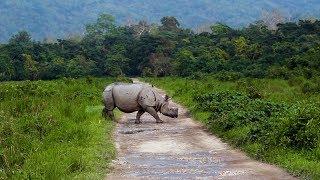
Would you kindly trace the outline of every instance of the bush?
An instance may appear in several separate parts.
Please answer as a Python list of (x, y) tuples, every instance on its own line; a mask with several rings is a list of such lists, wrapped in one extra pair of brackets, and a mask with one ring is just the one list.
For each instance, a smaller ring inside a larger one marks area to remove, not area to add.
[(223, 81), (234, 81), (238, 80), (242, 77), (244, 76), (240, 73), (238, 72), (234, 72), (224, 71), (220, 73), (217, 73), (215, 76), (218, 80)]
[(151, 68), (147, 67), (145, 67), (142, 72), (142, 76), (145, 77), (154, 77), (154, 75)]
[(258, 89), (253, 83), (252, 79), (242, 79), (236, 82), (236, 89), (237, 89), (241, 91), (246, 92), (251, 99), (258, 99), (263, 97), (261, 92)]
[(305, 93), (320, 93), (320, 78), (314, 78), (316, 79), (307, 80), (302, 86), (302, 91)]
[(193, 97), (195, 102), (197, 103), (196, 107), (202, 111), (207, 111), (211, 113), (211, 117), (206, 121), (209, 128), (223, 136), (228, 136), (228, 132), (232, 132), (236, 129), (246, 128), (246, 133), (242, 135), (242, 143), (260, 143), (271, 148), (280, 144), (287, 147), (295, 149), (314, 149), (317, 145), (320, 132), (317, 128), (320, 122), (320, 108), (319, 104), (314, 104), (306, 107), (302, 104), (290, 107), (284, 104), (271, 102), (266, 100), (251, 98), (249, 94), (244, 94), (233, 91), (225, 91), (221, 92), (215, 92)]
[(117, 82), (129, 83), (133, 83), (132, 79), (124, 76), (118, 76), (116, 79)]
[(306, 81), (304, 77), (300, 76), (296, 77), (293, 77), (289, 79), (288, 80), (288, 84), (291, 86), (300, 86)]
[(205, 78), (206, 78), (205, 74), (201, 72), (198, 71), (196, 72), (187, 78), (187, 79), (196, 80), (201, 80)]
[(289, 68), (287, 68), (283, 66), (273, 66), (269, 68), (267, 73), (268, 75), (268, 77), (273, 78), (281, 78), (288, 79), (290, 77), (290, 73), (288, 69)]

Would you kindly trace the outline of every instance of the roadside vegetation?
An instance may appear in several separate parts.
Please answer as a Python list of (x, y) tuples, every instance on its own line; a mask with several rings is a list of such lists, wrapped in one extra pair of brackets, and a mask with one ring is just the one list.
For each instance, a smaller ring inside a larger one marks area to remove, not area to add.
[(217, 77), (207, 76), (197, 80), (190, 78), (169, 77), (163, 78), (150, 78), (144, 79), (155, 85), (166, 90), (173, 98), (187, 107), (195, 118), (205, 124), (208, 129), (232, 145), (240, 148), (252, 157), (264, 161), (278, 165), (286, 169), (290, 172), (301, 177), (316, 179), (320, 179), (320, 105), (320, 94), (316, 93), (307, 93), (303, 91), (304, 87), (292, 84), (292, 80), (266, 79), (258, 79), (246, 78), (233, 81), (225, 81), (217, 80)]
[(40, 81), (6, 82), (0, 84), (0, 179), (68, 179), (72, 178), (83, 179), (102, 179), (106, 173), (108, 164), (115, 155), (115, 150), (112, 137), (114, 123), (109, 120), (104, 120), (101, 116), (101, 93), (106, 85), (114, 81), (114, 78), (101, 79), (89, 77), (77, 80), (68, 78), (52, 81)]

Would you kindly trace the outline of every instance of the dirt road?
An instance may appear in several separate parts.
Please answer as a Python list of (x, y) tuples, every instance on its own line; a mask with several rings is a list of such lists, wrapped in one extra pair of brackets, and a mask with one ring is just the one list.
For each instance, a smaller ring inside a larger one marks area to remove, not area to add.
[[(172, 119), (161, 115), (161, 119), (166, 122), (163, 124), (156, 124), (155, 119), (146, 113), (141, 117), (142, 124), (138, 125), (134, 123), (136, 113), (128, 114), (124, 114), (116, 128), (115, 137), (118, 154), (117, 158), (112, 165), (114, 171), (105, 178), (108, 179), (296, 179), (284, 171), (274, 166), (258, 162), (251, 159), (239, 151), (231, 148), (216, 137), (206, 132), (201, 125), (190, 118), (186, 109), (177, 104), (179, 108), (179, 119)], [(159, 90), (157, 90), (162, 93), (164, 91)]]

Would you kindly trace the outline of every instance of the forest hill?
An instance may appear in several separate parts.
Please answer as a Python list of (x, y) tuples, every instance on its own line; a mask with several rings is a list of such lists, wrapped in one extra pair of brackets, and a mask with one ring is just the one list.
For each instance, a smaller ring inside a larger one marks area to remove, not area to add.
[(241, 29), (234, 29), (223, 24), (215, 24), (211, 26), (211, 32), (194, 33), (192, 30), (181, 28), (179, 22), (173, 17), (163, 17), (159, 26), (142, 21), (136, 25), (128, 26), (117, 26), (113, 17), (103, 13), (94, 23), (86, 25), (84, 36), (57, 40), (53, 42), (44, 41), (40, 42), (33, 41), (29, 33), (24, 31), (12, 36), (8, 43), (0, 45), (0, 81), (21, 80), (54, 79), (62, 77), (69, 77), (76, 78), (84, 76), (165, 76), (173, 75), (180, 76), (200, 76), (207, 73), (220, 74), (222, 79), (246, 77), (263, 78), (282, 78), (289, 79), (293, 77), (300, 77), (308, 79), (319, 77), (320, 59), (320, 20), (301, 20), (297, 22), (289, 22), (278, 24), (276, 30), (271, 30), (261, 20)]

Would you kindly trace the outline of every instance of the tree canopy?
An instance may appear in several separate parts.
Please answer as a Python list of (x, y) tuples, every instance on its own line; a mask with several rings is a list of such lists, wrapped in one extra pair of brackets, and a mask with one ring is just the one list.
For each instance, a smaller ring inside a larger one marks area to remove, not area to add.
[(216, 73), (227, 72), (241, 76), (260, 78), (268, 77), (287, 78), (298, 76), (310, 78), (319, 76), (320, 64), (320, 20), (301, 20), (297, 23), (289, 22), (277, 24), (277, 29), (268, 27), (266, 22), (258, 21), (242, 29), (235, 29), (220, 23), (211, 25), (211, 32), (196, 33), (191, 30), (180, 27), (180, 22), (174, 17), (165, 17), (161, 19), (162, 24), (158, 26), (145, 21), (125, 26), (117, 26), (113, 16), (106, 14), (101, 14), (96, 22), (86, 25), (86, 33), (82, 36), (76, 36), (51, 42), (45, 41), (34, 41), (28, 32), (22, 31), (11, 37), (8, 43), (0, 45), (0, 81), (17, 80), (53, 79), (62, 77), (103, 76), (166, 76), (170, 75), (185, 76), (190, 76), (201, 73)]

